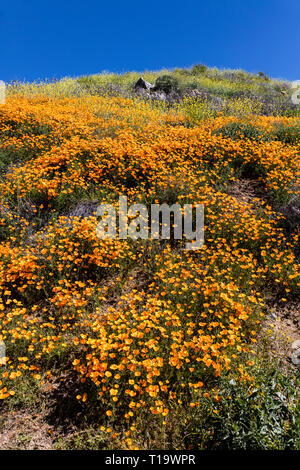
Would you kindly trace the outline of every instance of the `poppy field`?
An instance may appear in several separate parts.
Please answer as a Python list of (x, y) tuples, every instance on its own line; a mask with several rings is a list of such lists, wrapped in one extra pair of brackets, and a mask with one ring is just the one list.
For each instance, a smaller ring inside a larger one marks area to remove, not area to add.
[[(0, 363), (0, 406), (4, 417), (21, 410), (37, 415), (46, 404), (43, 417), (53, 448), (146, 449), (213, 449), (217, 448), (274, 449), (299, 448), (299, 401), (296, 368), (272, 355), (266, 325), (273, 302), (284, 308), (295, 303), (300, 294), (299, 229), (288, 209), (299, 200), (299, 117), (284, 115), (264, 115), (251, 110), (241, 114), (220, 112), (197, 119), (197, 106), (204, 105), (192, 99), (170, 106), (124, 96), (99, 96), (87, 93), (83, 96), (26, 95), (22, 91), (9, 94), (0, 110), (0, 340), (5, 346), (5, 354)], [(186, 251), (182, 240), (102, 240), (97, 237), (97, 204), (104, 203), (116, 204), (120, 195), (126, 196), (131, 204), (203, 204), (205, 212), (205, 241), (201, 250)], [(245, 181), (257, 192), (250, 197), (236, 190)]]

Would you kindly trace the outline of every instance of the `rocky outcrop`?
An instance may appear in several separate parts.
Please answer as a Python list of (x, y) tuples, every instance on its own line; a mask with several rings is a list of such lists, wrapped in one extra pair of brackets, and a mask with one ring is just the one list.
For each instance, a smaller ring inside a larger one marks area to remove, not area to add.
[(291, 359), (293, 364), (299, 367), (300, 367), (300, 340), (297, 340), (293, 342), (292, 347), (293, 353), (292, 351)]
[(155, 85), (148, 82), (142, 77), (140, 77), (134, 86), (134, 92), (144, 99), (156, 100), (163, 101), (167, 101), (173, 103), (180, 101), (183, 97), (188, 97), (202, 101), (205, 101), (218, 110), (223, 104), (223, 100), (207, 92), (196, 89), (187, 90), (182, 92), (177, 89), (173, 88), (168, 91), (161, 89), (156, 83)]
[(154, 85), (153, 85), (145, 80), (144, 81), (143, 77), (140, 77), (136, 83), (134, 87), (136, 91), (140, 91), (140, 89), (143, 89), (149, 92), (150, 92), (150, 90), (154, 88)]
[(162, 91), (153, 91), (152, 89), (150, 90), (149, 91), (143, 88), (139, 88), (137, 89), (136, 90), (136, 94), (142, 98), (146, 100), (152, 100), (165, 101), (167, 98), (166, 94)]
[(200, 101), (204, 101), (216, 108), (222, 107), (224, 103), (223, 99), (221, 98), (204, 91), (196, 89), (194, 89), (187, 91), (184, 95), (184, 96), (196, 99)]
[(164, 101), (168, 98), (165, 92), (161, 90), (156, 90), (154, 85), (150, 83), (143, 79), (141, 76), (135, 84), (134, 87), (135, 92), (144, 99), (146, 99)]

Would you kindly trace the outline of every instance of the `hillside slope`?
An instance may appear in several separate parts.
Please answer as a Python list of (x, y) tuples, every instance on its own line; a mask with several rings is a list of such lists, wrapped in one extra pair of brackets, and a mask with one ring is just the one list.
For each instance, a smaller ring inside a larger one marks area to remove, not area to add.
[[(192, 69), (143, 74), (147, 81), (166, 87), (166, 100), (150, 99), (133, 90), (139, 74), (92, 76), (46, 84), (10, 84), (6, 103), (0, 107), (0, 339), (5, 350), (0, 366), (1, 448), (196, 449), (299, 449), (299, 419), (298, 370), (291, 360), (293, 342), (299, 338), (299, 176), (299, 108), (291, 102), (292, 85), (239, 71), (219, 71), (198, 66)], [(119, 196), (127, 196), (129, 204), (205, 204), (205, 242), (201, 250), (185, 250), (184, 240), (99, 239), (96, 232), (98, 204), (109, 203), (118, 208)], [(23, 438), (27, 423), (31, 432)], [(11, 440), (7, 438), (6, 429), (10, 429)]]

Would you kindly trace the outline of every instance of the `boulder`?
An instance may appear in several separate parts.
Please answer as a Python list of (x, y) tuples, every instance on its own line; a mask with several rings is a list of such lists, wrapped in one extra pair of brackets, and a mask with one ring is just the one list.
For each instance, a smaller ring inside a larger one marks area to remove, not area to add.
[(155, 89), (154, 85), (146, 81), (141, 77), (140, 77), (138, 81), (136, 83), (134, 87), (135, 91), (141, 98), (145, 99), (154, 100), (165, 101), (167, 97), (166, 93), (164, 91)]
[(165, 101), (167, 98), (167, 96), (165, 92), (163, 91), (150, 91), (150, 99), (155, 99), (161, 101)]
[(143, 89), (149, 91), (154, 88), (154, 85), (153, 85), (145, 80), (144, 81), (143, 77), (140, 77), (137, 82), (136, 81), (134, 88), (136, 89), (134, 90)]
[(171, 103), (179, 102), (182, 98), (180, 94), (180, 93), (175, 90), (171, 90), (167, 95), (167, 101)]

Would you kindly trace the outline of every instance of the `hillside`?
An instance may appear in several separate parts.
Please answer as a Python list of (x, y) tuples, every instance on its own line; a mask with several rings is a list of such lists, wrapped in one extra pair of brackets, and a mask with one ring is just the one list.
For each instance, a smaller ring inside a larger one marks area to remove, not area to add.
[[(0, 106), (0, 352), (0, 448), (105, 449), (299, 449), (299, 341), (299, 242), (300, 199), (299, 192), (299, 107), (291, 98), (295, 91), (291, 83), (241, 71), (221, 71), (200, 65), (187, 69), (117, 75), (103, 74), (36, 84), (8, 83), (6, 103)], [(97, 235), (97, 206), (106, 203), (118, 208), (120, 196), (126, 196), (129, 204), (142, 204), (148, 209), (153, 204), (204, 204), (204, 245), (198, 250), (185, 250), (185, 239), (175, 239), (171, 230), (170, 240), (120, 238), (101, 240)], [(141, 75), (148, 85), (135, 87)]]

